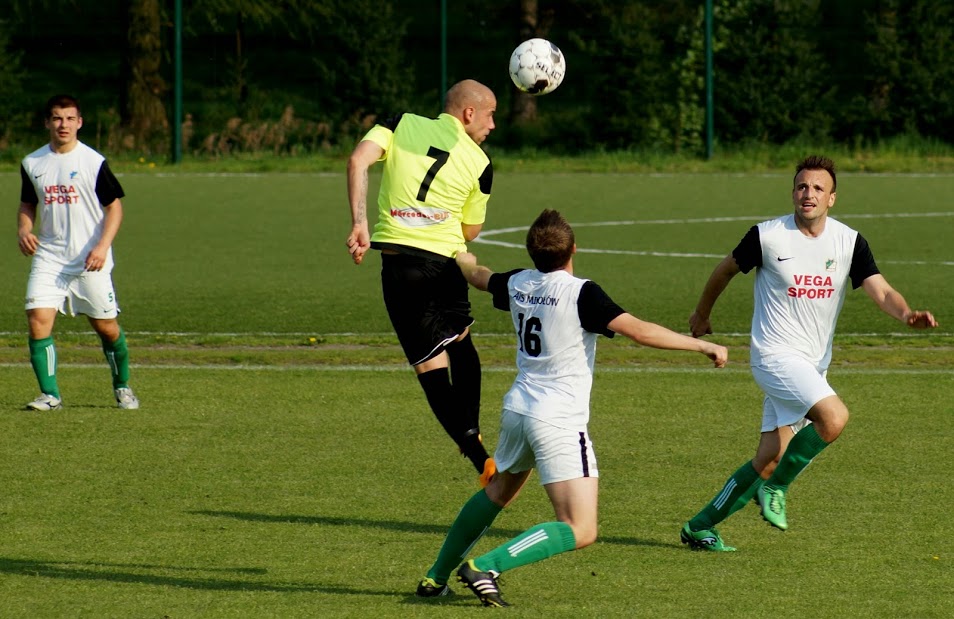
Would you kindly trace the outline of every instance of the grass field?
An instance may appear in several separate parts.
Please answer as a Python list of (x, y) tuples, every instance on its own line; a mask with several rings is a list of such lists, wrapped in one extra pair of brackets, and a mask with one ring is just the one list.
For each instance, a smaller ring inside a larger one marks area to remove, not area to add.
[[(123, 175), (127, 218), (116, 245), (116, 283), (133, 359), (133, 382), (144, 408), (134, 413), (113, 409), (105, 361), (84, 320), (60, 318), (57, 327), (61, 385), (67, 409), (43, 416), (21, 410), (37, 389), (26, 355), (22, 298), (29, 262), (17, 253), (11, 216), (7, 247), (0, 254), (0, 407), (5, 456), (0, 464), (0, 617), (462, 617), (485, 611), (464, 591), (440, 605), (421, 603), (411, 594), (459, 507), (476, 489), (473, 473), (440, 430), (394, 342), (380, 296), (376, 253), (360, 267), (351, 266), (343, 243), (350, 225), (342, 175), (194, 175)], [(906, 331), (856, 290), (845, 301), (830, 379), (854, 414), (844, 436), (792, 486), (788, 533), (771, 530), (750, 506), (724, 524), (721, 532), (741, 552), (721, 557), (688, 552), (678, 544), (678, 527), (720, 488), (727, 475), (750, 457), (757, 439), (760, 396), (747, 370), (746, 335), (751, 314), (751, 277), (735, 280), (713, 314), (714, 338), (730, 345), (731, 367), (714, 372), (701, 357), (643, 349), (618, 341), (601, 341), (591, 428), (601, 465), (601, 539), (591, 548), (504, 575), (510, 616), (659, 617), (949, 617), (954, 615), (954, 550), (943, 524), (954, 498), (949, 459), (954, 450), (954, 337), (950, 285), (954, 271), (954, 176), (841, 176), (834, 216), (863, 231), (886, 277), (914, 306), (933, 310), (942, 327), (928, 334)], [(499, 270), (526, 265), (522, 232), (542, 207), (559, 208), (578, 228), (577, 273), (598, 281), (621, 305), (641, 317), (683, 330), (705, 278), (752, 223), (789, 211), (790, 176), (544, 174), (499, 174), (482, 242), (470, 245), (484, 263)], [(494, 444), (499, 401), (513, 376), (508, 317), (475, 294), (477, 344), (485, 366), (484, 439)], [(487, 549), (552, 514), (543, 492), (533, 482), (476, 549)], [(0, 193), (15, 204), (20, 178), (4, 173)]]

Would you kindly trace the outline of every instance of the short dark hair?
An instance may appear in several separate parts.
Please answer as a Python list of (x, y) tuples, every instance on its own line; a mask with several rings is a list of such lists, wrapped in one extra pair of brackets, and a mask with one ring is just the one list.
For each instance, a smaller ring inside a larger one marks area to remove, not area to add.
[(810, 155), (797, 164), (795, 175), (796, 177), (802, 170), (824, 170), (829, 173), (833, 181), (832, 192), (835, 192), (837, 185), (835, 165), (832, 159), (819, 155)]
[(82, 115), (80, 106), (78, 100), (73, 96), (65, 94), (58, 94), (51, 97), (47, 101), (44, 110), (44, 119), (48, 119), (51, 117), (53, 108), (66, 108), (73, 107), (77, 109), (78, 117)]
[(575, 243), (575, 236), (571, 227), (564, 217), (557, 210), (545, 209), (532, 224), (527, 234), (526, 245), (529, 254), (537, 270), (546, 273), (560, 269), (568, 263), (572, 256)]

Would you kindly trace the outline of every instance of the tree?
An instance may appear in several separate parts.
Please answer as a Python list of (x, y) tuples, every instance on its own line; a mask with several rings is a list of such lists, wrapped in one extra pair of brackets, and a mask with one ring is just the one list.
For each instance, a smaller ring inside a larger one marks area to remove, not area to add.
[(910, 133), (939, 137), (949, 141), (954, 139), (954, 70), (951, 66), (951, 59), (954, 55), (954, 38), (950, 25), (954, 19), (954, 9), (947, 0), (885, 0), (867, 12), (864, 22), (868, 35), (865, 47), (866, 62), (862, 73), (867, 80), (866, 104), (872, 121), (868, 125), (879, 137)]
[(163, 47), (162, 41), (160, 0), (127, 0), (125, 16), (128, 20), (126, 43), (126, 52), (123, 57), (123, 79), (124, 87), (121, 94), (121, 119), (124, 133), (123, 146), (145, 152), (167, 151), (169, 143), (169, 124), (165, 104), (168, 87), (162, 75)]
[(0, 152), (7, 152), (6, 143), (12, 126), (22, 119), (25, 115), (18, 104), (22, 93), (23, 73), (21, 63), (22, 54), (10, 49), (9, 27), (6, 21), (0, 19), (0, 91), (3, 95), (0, 99)]
[[(592, 131), (583, 141), (613, 150), (648, 147), (670, 150), (677, 147), (680, 128), (677, 112), (680, 72), (673, 70), (674, 59), (684, 52), (684, 44), (678, 40), (679, 26), (692, 21), (697, 3), (677, 1), (660, 3), (649, 0), (578, 0), (578, 13), (573, 20), (581, 59), (589, 62), (589, 72), (577, 69), (578, 80), (584, 80), (589, 93), (586, 125)], [(574, 69), (568, 58), (568, 75)], [(692, 4), (692, 11), (686, 8), (685, 4)]]
[[(548, 8), (543, 11), (542, 19), (538, 0), (519, 0), (519, 20), (518, 24), (519, 40), (523, 41), (533, 38), (542, 38), (546, 39), (554, 18), (554, 8)], [(535, 96), (517, 90), (511, 100), (510, 121), (517, 129), (537, 121), (537, 101)]]
[(233, 55), (231, 60), (232, 80), (231, 91), (239, 109), (246, 103), (253, 78), (249, 73), (248, 50), (248, 34), (250, 29), (265, 31), (272, 27), (295, 39), (307, 37), (315, 24), (315, 16), (325, 12), (327, 3), (313, 0), (286, 0), (279, 2), (272, 0), (197, 0), (189, 5), (185, 18), (188, 29), (198, 28), (201, 23), (208, 24), (214, 32), (232, 32), (233, 44)]
[(296, 77), (311, 89), (315, 106), (336, 121), (344, 121), (345, 140), (350, 141), (366, 128), (367, 121), (377, 115), (406, 111), (414, 84), (414, 69), (406, 60), (404, 48), (408, 17), (394, 0), (329, 0), (329, 9), (314, 15), (314, 25), (309, 37), (311, 51), (309, 64), (297, 68)]
[(835, 85), (829, 80), (830, 70), (819, 49), (820, 42), (811, 28), (803, 28), (802, 23), (822, 23), (817, 3), (769, 0), (719, 0), (716, 4), (715, 22), (718, 47), (715, 56), (715, 123), (720, 141), (781, 143), (805, 135), (815, 140), (828, 138), (830, 134), (829, 102)]

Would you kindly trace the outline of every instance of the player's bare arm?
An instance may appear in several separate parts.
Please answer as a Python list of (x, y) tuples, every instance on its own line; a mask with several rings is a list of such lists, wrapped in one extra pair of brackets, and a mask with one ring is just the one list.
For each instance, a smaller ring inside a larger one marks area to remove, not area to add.
[(120, 228), (123, 217), (123, 208), (120, 200), (116, 199), (110, 204), (102, 208), (105, 214), (103, 221), (103, 230), (99, 241), (86, 257), (85, 266), (86, 271), (100, 271), (105, 265), (109, 250)]
[(740, 269), (734, 257), (730, 254), (716, 266), (705, 286), (698, 302), (695, 310), (689, 319), (689, 325), (692, 336), (697, 338), (712, 333), (710, 318), (711, 311), (719, 297), (726, 288), (733, 277), (739, 273)]
[(352, 218), (352, 230), (347, 239), (346, 244), (355, 264), (360, 266), (364, 255), (370, 248), (370, 236), (367, 216), (368, 172), (369, 168), (384, 154), (384, 150), (376, 143), (368, 140), (359, 143), (348, 160), (347, 171), (349, 200)]
[(695, 339), (672, 331), (658, 324), (641, 320), (627, 313), (623, 313), (610, 322), (607, 326), (614, 332), (625, 336), (642, 345), (660, 349), (693, 351), (703, 353), (714, 362), (715, 367), (720, 368), (724, 367), (727, 361), (728, 353), (725, 347), (707, 341)]
[(892, 287), (881, 274), (875, 274), (865, 279), (861, 286), (882, 311), (913, 328), (936, 328), (938, 324), (931, 312), (920, 310), (911, 310), (903, 296)]
[(467, 224), (461, 223), (462, 232), (463, 236), (466, 242), (469, 242), (477, 238), (482, 229), (483, 224)]
[(32, 256), (35, 252), (39, 244), (38, 239), (33, 232), (36, 215), (37, 205), (25, 202), (21, 202), (18, 211), (18, 242), (20, 250), (25, 256)]
[(487, 291), (490, 278), (494, 273), (488, 268), (477, 264), (476, 257), (474, 254), (467, 252), (459, 252), (456, 256), (456, 261), (464, 277), (471, 285), (480, 290)]

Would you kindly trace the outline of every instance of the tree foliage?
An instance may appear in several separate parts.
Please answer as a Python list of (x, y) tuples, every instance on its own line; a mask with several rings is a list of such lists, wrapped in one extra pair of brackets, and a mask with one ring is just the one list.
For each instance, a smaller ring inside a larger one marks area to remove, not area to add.
[[(463, 0), (447, 2), (447, 75), (439, 77), (441, 16), (434, 0), (197, 0), (185, 3), (185, 108), (193, 148), (221, 154), (239, 149), (273, 148), (278, 152), (350, 146), (378, 115), (406, 111), (437, 113), (441, 86), (470, 76), (487, 84), (498, 94), (497, 130), (492, 143), (507, 148), (533, 147), (567, 153), (591, 150), (641, 149), (702, 153), (705, 134), (705, 50), (703, 3), (693, 0)], [(947, 0), (714, 0), (715, 125), (717, 145), (834, 140), (857, 144), (911, 133), (954, 142), (954, 4)], [(88, 133), (92, 120), (109, 147), (158, 152), (168, 147), (171, 110), (172, 59), (171, 0), (9, 0), (0, 32), (0, 133), (15, 136), (43, 102), (17, 96), (28, 78), (32, 92), (72, 91), (84, 101)], [(557, 92), (538, 99), (519, 94), (507, 78), (506, 61), (515, 45), (529, 36), (543, 36), (557, 43), (567, 55), (567, 78)], [(61, 15), (71, 26), (69, 41), (53, 41), (34, 15)]]
[(893, 135), (905, 132), (915, 132), (925, 135), (934, 135), (946, 141), (954, 141), (954, 5), (946, 0), (884, 0), (866, 14), (864, 26), (870, 40), (864, 47), (868, 62), (864, 68), (868, 91), (868, 112), (878, 135)]
[(121, 93), (121, 116), (123, 128), (123, 139), (125, 146), (149, 153), (154, 150), (166, 151), (170, 140), (169, 125), (165, 103), (169, 89), (163, 75), (163, 46), (161, 34), (161, 8), (159, 0), (129, 0), (126, 7), (128, 22), (126, 33), (126, 52), (123, 56), (123, 81), (125, 86)]
[(21, 63), (22, 53), (11, 49), (9, 31), (9, 22), (0, 19), (0, 93), (4, 93), (0, 98), (0, 151), (6, 150), (5, 146), (10, 132), (22, 125), (26, 114), (21, 105), (24, 75)]

